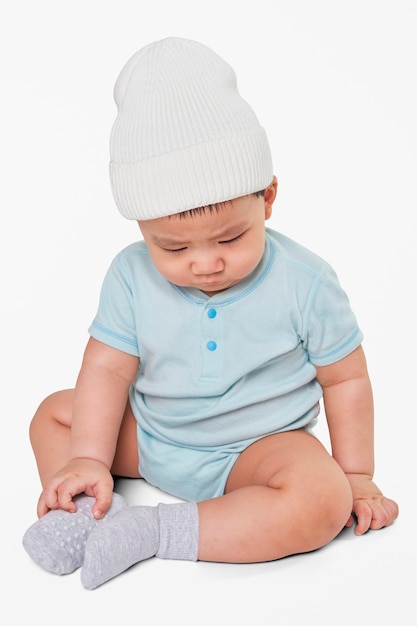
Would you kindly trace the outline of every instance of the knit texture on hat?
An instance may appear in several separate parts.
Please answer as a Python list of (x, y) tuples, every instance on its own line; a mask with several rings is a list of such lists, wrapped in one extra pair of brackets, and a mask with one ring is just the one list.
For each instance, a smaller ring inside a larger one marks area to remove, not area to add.
[(114, 94), (118, 112), (111, 134), (110, 149), (111, 155), (110, 174), (114, 198), (121, 214), (128, 219), (144, 220), (162, 217), (190, 209), (228, 200), (264, 189), (271, 183), (273, 176), (271, 157), (266, 135), (251, 108), (238, 92), (235, 73), (231, 67), (213, 51), (200, 43), (184, 39), (171, 37), (152, 43), (138, 51), (125, 65), (116, 83)]

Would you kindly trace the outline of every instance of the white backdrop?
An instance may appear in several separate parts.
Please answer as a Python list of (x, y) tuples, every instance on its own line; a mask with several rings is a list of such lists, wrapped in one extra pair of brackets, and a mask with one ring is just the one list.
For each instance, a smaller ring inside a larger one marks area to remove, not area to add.
[[(240, 91), (253, 106), (270, 139), (280, 190), (270, 225), (307, 246), (331, 262), (346, 289), (365, 335), (365, 346), (375, 394), (376, 414), (377, 483), (401, 504), (404, 518), (390, 542), (402, 541), (403, 552), (416, 558), (415, 535), (403, 542), (415, 492), (415, 346), (417, 168), (416, 115), (417, 3), (412, 0), (317, 0), (195, 1), (73, 0), (69, 2), (16, 0), (3, 3), (0, 15), (0, 62), (1, 282), (2, 376), (1, 463), (6, 516), (11, 516), (10, 530), (1, 538), (1, 561), (28, 574), (31, 586), (40, 580), (46, 593), (56, 583), (32, 569), (20, 547), (20, 535), (34, 519), (39, 483), (27, 436), (28, 423), (41, 398), (57, 389), (74, 384), (105, 269), (118, 250), (140, 236), (134, 222), (124, 221), (113, 204), (108, 179), (108, 139), (116, 110), (111, 92), (120, 69), (137, 49), (156, 39), (172, 35), (193, 38), (212, 47), (236, 69)], [(280, 623), (275, 619), (265, 617), (259, 623)], [(269, 583), (265, 575), (262, 584), (264, 593)], [(64, 581), (60, 582), (60, 593), (65, 597)]]

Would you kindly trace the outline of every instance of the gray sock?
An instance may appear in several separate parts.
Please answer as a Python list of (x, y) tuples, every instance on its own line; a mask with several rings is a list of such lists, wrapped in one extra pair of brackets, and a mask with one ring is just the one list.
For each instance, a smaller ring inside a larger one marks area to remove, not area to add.
[(63, 510), (52, 510), (33, 524), (25, 533), (23, 537), (23, 546), (32, 559), (43, 568), (58, 575), (69, 574), (83, 564), (86, 541), (93, 528), (106, 524), (109, 519), (128, 506), (122, 495), (113, 493), (113, 500), (110, 508), (102, 520), (96, 520), (92, 515), (91, 510), (96, 498), (82, 494), (73, 498), (78, 510), (74, 514)]
[(158, 507), (136, 506), (125, 509), (115, 516), (105, 525), (97, 526), (91, 534), (87, 542), (84, 563), (81, 573), (81, 580), (85, 588), (93, 589), (118, 575), (133, 565), (154, 556), (165, 559), (198, 560), (198, 513), (197, 506), (193, 501), (176, 504), (159, 504)]

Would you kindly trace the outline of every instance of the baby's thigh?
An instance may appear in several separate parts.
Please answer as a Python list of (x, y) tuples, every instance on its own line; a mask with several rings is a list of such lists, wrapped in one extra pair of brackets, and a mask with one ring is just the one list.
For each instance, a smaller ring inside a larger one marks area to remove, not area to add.
[(317, 438), (303, 429), (275, 434), (258, 440), (241, 453), (230, 473), (226, 486), (225, 493), (247, 486), (264, 486), (273, 488), (290, 490), (304, 501), (337, 498), (341, 498), (346, 501), (351, 500), (351, 490), (345, 474), (340, 467)]
[(259, 517), (262, 521), (262, 528), (268, 528), (271, 533), (268, 538), (277, 556), (313, 550), (324, 545), (333, 539), (347, 523), (352, 510), (352, 495), (349, 483), (341, 468), (316, 438), (306, 431), (298, 430), (269, 436), (257, 441), (242, 452), (230, 473), (226, 488), (226, 497), (237, 500), (240, 494), (247, 497), (252, 503), (257, 502)]

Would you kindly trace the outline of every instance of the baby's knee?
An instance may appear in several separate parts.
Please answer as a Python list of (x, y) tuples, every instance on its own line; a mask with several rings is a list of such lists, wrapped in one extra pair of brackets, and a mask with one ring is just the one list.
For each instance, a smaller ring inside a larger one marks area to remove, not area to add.
[(48, 396), (40, 403), (30, 423), (29, 430), (30, 439), (33, 440), (39, 431), (43, 433), (46, 425), (52, 422), (56, 422), (62, 425), (70, 426), (72, 413), (72, 406), (73, 390), (64, 390), (52, 393)]

